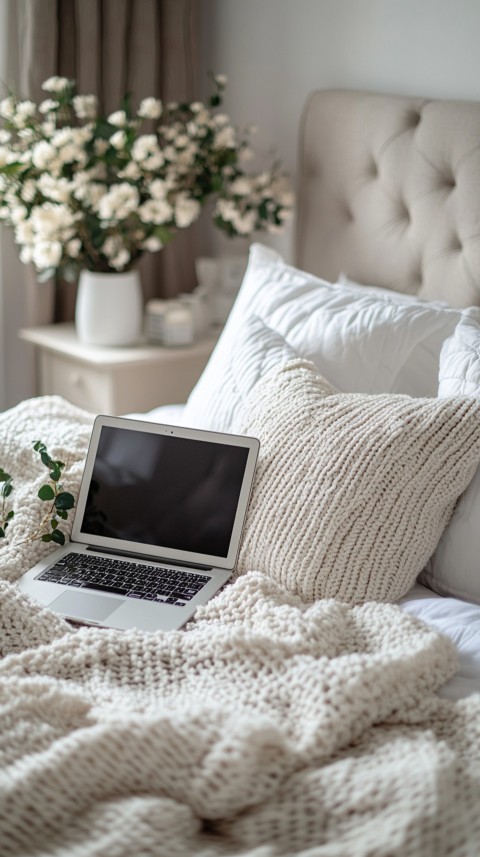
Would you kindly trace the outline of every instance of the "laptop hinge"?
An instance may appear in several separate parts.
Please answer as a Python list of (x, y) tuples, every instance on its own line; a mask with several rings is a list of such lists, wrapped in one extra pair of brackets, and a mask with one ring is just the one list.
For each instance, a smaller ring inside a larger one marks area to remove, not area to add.
[(86, 550), (95, 552), (134, 558), (138, 559), (154, 561), (158, 563), (167, 563), (171, 565), (177, 565), (182, 567), (191, 568), (202, 570), (211, 571), (214, 567), (197, 563), (190, 563), (183, 561), (171, 559), (159, 556), (155, 556), (123, 550), (118, 550), (110, 548), (103, 548), (87, 545)]

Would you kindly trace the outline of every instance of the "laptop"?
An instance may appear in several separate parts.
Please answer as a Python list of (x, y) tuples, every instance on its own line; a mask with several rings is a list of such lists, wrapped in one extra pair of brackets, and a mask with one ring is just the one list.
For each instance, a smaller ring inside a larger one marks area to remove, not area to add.
[(75, 622), (118, 629), (171, 630), (179, 628), (192, 616), (199, 605), (203, 604), (226, 583), (235, 568), (260, 442), (254, 438), (147, 422), (123, 417), (98, 416), (94, 423), (75, 512), (70, 542), (51, 553), (20, 578), (19, 588), (48, 608)]

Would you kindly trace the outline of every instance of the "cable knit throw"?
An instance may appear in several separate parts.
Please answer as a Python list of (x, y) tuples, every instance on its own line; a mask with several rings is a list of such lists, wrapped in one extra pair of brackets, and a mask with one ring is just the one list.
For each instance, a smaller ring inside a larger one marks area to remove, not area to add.
[[(27, 515), (35, 520), (34, 502), (22, 511), (21, 532), (0, 547), (4, 581), (0, 583), (0, 852), (3, 857), (288, 857), (443, 857), (477, 857), (480, 829), (480, 697), (454, 704), (433, 693), (455, 670), (455, 654), (449, 641), (390, 604), (347, 605), (331, 599), (308, 604), (259, 572), (247, 572), (201, 609), (186, 629), (167, 633), (120, 632), (96, 628), (76, 629), (19, 593), (13, 580), (49, 546), (33, 543), (15, 547), (14, 538), (23, 538)], [(14, 476), (19, 497), (31, 496), (22, 476), (32, 477), (30, 443), (39, 436), (58, 458), (71, 443), (71, 490), (75, 490), (91, 418), (54, 398), (30, 401), (0, 417), (0, 449), (9, 451), (8, 471)]]
[(480, 402), (473, 398), (417, 399), (402, 395), (336, 394), (308, 361), (294, 360), (268, 373), (253, 389), (244, 404), (244, 418), (233, 428), (261, 439), (259, 462), (239, 562), (239, 573), (255, 567), (308, 600), (335, 597), (353, 603), (369, 600), (396, 601), (408, 591), (434, 550), (451, 515), (457, 499), (470, 481), (480, 458)]

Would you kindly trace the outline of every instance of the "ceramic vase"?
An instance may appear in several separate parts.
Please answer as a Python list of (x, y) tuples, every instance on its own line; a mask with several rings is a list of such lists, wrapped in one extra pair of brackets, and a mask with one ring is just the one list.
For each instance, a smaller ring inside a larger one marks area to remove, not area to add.
[(85, 270), (80, 273), (75, 310), (75, 322), (78, 339), (85, 344), (101, 346), (130, 346), (138, 344), (142, 334), (143, 322), (143, 299), (139, 272), (135, 270), (121, 273), (102, 273)]

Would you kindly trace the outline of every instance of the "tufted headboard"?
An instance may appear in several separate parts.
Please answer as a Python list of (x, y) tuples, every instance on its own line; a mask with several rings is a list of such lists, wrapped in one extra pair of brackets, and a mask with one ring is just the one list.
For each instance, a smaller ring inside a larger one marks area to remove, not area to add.
[(329, 280), (335, 280), (341, 271), (358, 281), (463, 306), (480, 304), (480, 102), (443, 101), (341, 90), (327, 90), (312, 93), (304, 110), (300, 140), (298, 210), (296, 242), (296, 265)]

